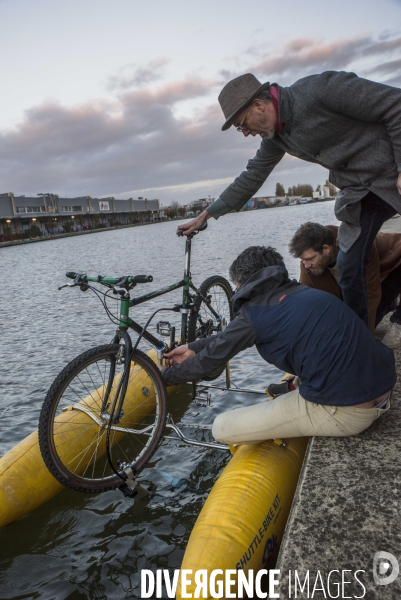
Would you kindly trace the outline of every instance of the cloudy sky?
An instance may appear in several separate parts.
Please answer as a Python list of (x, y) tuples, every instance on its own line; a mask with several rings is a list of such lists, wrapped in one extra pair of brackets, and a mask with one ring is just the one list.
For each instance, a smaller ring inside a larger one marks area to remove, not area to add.
[[(261, 80), (287, 85), (304, 76), (330, 69), (354, 71), (360, 76), (401, 87), (401, 0), (249, 0), (242, 2), (235, 0), (154, 0), (147, 2), (134, 0), (0, 0), (1, 42), (0, 81), (0, 192), (33, 195), (39, 192), (52, 192), (64, 196), (102, 196), (159, 198), (164, 206), (175, 200), (183, 204), (201, 197), (216, 197), (244, 167), (259, 146), (260, 138), (245, 138), (232, 128), (223, 134), (221, 127), (224, 119), (216, 99), (222, 87), (230, 78), (251, 71)], [(281, 182), (286, 187), (299, 183), (310, 183), (315, 187), (327, 178), (325, 169), (287, 156), (278, 166), (261, 189), (260, 194), (274, 194), (276, 183)]]

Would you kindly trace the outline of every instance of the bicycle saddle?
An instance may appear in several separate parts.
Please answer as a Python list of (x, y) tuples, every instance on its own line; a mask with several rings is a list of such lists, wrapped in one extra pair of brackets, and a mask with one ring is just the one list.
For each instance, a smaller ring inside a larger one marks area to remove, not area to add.
[[(191, 237), (194, 235), (207, 229), (208, 223), (207, 225), (207, 221), (205, 221), (201, 227), (193, 232), (188, 236), (186, 237)], [(177, 235), (181, 237), (182, 235), (183, 237), (183, 231), (182, 229), (178, 229), (176, 232)]]

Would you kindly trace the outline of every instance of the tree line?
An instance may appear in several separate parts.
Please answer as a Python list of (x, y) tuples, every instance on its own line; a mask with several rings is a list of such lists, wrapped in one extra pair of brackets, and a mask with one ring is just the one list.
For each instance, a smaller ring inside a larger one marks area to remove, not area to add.
[[(288, 192), (286, 194), (284, 186), (280, 183), (276, 183), (276, 188), (275, 195), (278, 197), (291, 196), (295, 196), (312, 197), (313, 193), (313, 186), (309, 184), (299, 184), (288, 188)], [(329, 192), (330, 196), (336, 196), (338, 189), (332, 184), (327, 179), (325, 183), (329, 188)], [(320, 185), (317, 185), (316, 191), (320, 191)]]
[[(277, 183), (275, 193), (276, 197), (294, 196), (311, 197), (313, 196), (313, 186), (310, 184), (300, 184), (289, 187), (287, 193), (284, 187), (281, 183)], [(171, 205), (163, 208), (165, 215), (169, 218), (186, 217), (187, 213), (187, 209), (181, 206), (179, 202), (172, 200)], [(329, 186), (329, 192), (330, 196), (336, 196), (338, 189), (326, 179), (325, 185)], [(321, 186), (317, 185), (316, 191), (319, 191)]]

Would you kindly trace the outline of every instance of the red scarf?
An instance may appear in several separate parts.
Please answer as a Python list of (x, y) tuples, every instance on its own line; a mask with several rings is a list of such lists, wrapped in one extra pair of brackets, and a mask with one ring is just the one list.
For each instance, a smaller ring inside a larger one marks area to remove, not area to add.
[(270, 87), (270, 93), (272, 96), (273, 105), (277, 116), (277, 120), (276, 122), (275, 129), (276, 133), (281, 133), (283, 130), (285, 124), (279, 122), (278, 105), (278, 101), (279, 95), (277, 86), (273, 85), (271, 86)]

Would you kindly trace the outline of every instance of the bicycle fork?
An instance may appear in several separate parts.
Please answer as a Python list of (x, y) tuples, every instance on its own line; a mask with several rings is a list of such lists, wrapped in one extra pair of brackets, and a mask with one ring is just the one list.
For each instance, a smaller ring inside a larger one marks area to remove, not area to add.
[[(118, 345), (122, 337), (125, 343), (119, 346), (119, 350), (116, 357), (116, 360), (111, 362), (107, 385), (100, 413), (100, 415), (103, 419), (108, 420), (114, 424), (118, 423), (123, 414), (122, 407), (124, 397), (128, 386), (130, 366), (132, 351), (132, 344), (131, 339), (126, 330), (120, 330), (115, 336), (112, 343)], [(124, 368), (110, 404), (110, 397), (115, 383), (116, 365), (123, 364)]]

